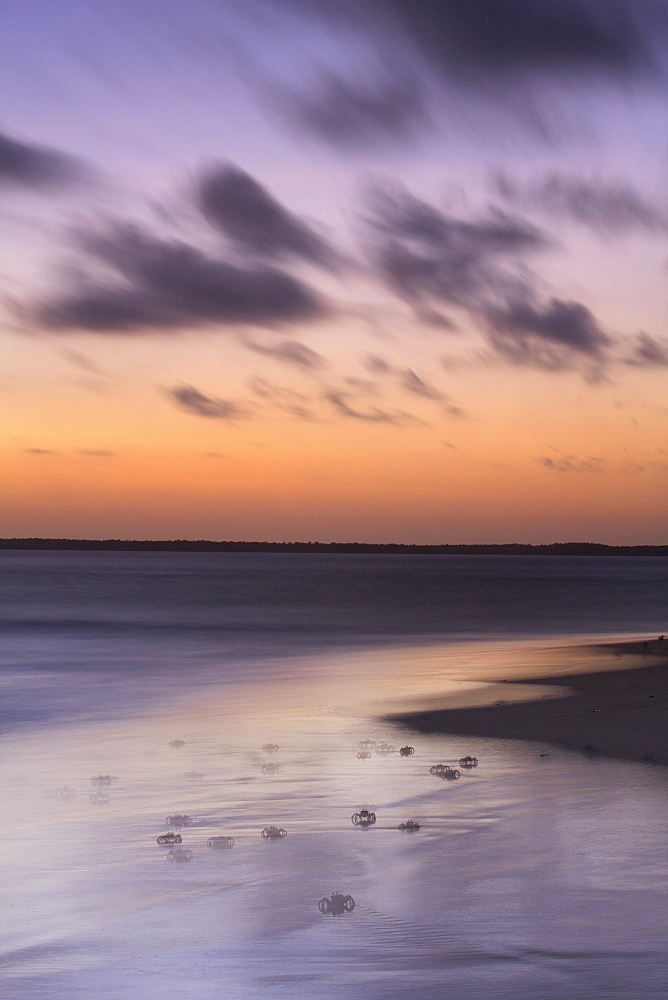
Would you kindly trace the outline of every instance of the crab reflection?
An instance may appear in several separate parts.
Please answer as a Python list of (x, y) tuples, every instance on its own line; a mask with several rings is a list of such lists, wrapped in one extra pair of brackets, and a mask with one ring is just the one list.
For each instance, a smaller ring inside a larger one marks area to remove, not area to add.
[(71, 799), (76, 798), (77, 794), (76, 788), (68, 786), (61, 786), (55, 790), (55, 798), (62, 800), (67, 800)]
[(178, 848), (169, 851), (167, 855), (167, 860), (170, 862), (186, 862), (191, 860), (194, 855), (193, 851), (189, 849)]
[(193, 822), (191, 817), (185, 814), (176, 814), (169, 816), (167, 816), (165, 821), (168, 826), (173, 826), (178, 828), (190, 825)]
[(209, 838), (206, 845), (210, 848), (220, 850), (231, 849), (234, 845), (234, 838), (222, 835), (218, 835)]

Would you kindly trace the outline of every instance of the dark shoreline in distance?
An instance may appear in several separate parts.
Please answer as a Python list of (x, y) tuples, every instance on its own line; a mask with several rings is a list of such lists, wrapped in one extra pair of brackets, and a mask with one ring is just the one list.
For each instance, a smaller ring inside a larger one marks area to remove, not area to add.
[(274, 542), (260, 541), (158, 540), (13, 538), (0, 540), (0, 550), (116, 551), (141, 552), (204, 552), (318, 554), (460, 555), (615, 556), (668, 556), (668, 545), (615, 546), (597, 543), (575, 542), (532, 545), (519, 543), (497, 544), (450, 544), (428, 545), (390, 543), (380, 544), (356, 542)]

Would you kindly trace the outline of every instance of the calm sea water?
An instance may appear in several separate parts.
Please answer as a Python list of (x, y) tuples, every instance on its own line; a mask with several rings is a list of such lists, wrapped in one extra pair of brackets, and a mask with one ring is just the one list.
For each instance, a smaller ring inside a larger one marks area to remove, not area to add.
[[(598, 760), (533, 744), (412, 734), (382, 719), (393, 710), (451, 698), (486, 698), (484, 682), (579, 665), (572, 643), (666, 631), (668, 565), (664, 559), (1, 552), (0, 620), (3, 730), (2, 756), (5, 923), (2, 950), (7, 997), (57, 1000), (315, 998), (501, 998), (654, 1000), (665, 995), (668, 912), (668, 847), (665, 768)], [(167, 815), (193, 818), (180, 832), (190, 861), (171, 860), (155, 838), (168, 830)], [(448, 783), (428, 773), (435, 761), (455, 763), (466, 752), (479, 757), (479, 767)], [(338, 917), (319, 913), (317, 901), (335, 891), (353, 895), (356, 908)], [(415, 754), (358, 756), (362, 740), (414, 745)], [(368, 830), (353, 826), (350, 815), (367, 804), (378, 818)], [(234, 838), (233, 849), (211, 850), (206, 840), (220, 833)], [(288, 830), (276, 841), (259, 836), (268, 824)], [(397, 829), (410, 817), (421, 824), (416, 834)], [(109, 785), (90, 785), (95, 775), (114, 776)]]

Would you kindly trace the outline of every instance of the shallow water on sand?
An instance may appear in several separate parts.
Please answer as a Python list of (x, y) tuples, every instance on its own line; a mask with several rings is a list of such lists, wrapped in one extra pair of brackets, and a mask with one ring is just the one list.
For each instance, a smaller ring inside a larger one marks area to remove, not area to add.
[[(72, 559), (75, 584), (57, 573), (58, 593), (40, 577), (16, 582), (5, 648), (11, 724), (1, 742), (3, 791), (4, 985), (8, 1000), (197, 1000), (341, 997), (477, 1000), (496, 998), (659, 1000), (668, 978), (668, 835), (665, 768), (591, 758), (538, 744), (415, 734), (379, 719), (384, 713), (453, 698), (489, 697), (484, 681), (563, 670), (564, 646), (580, 639), (571, 618), (537, 638), (538, 608), (554, 601), (554, 589), (544, 592), (525, 621), (508, 617), (508, 594), (496, 619), (493, 603), (469, 604), (469, 619), (485, 621), (485, 641), (454, 633), (415, 643), (410, 615), (404, 628), (388, 629), (380, 584), (366, 631), (361, 609), (352, 635), (346, 614), (325, 609), (330, 641), (305, 641), (302, 627), (280, 628), (304, 618), (290, 592), (275, 599), (272, 630), (261, 632), (245, 604), (234, 631), (233, 601), (223, 609), (226, 625), (201, 606), (208, 587), (186, 559), (188, 587), (160, 601), (155, 584), (144, 604), (141, 589), (114, 597), (114, 560), (96, 583), (96, 561), (86, 561), (87, 583)], [(191, 859), (180, 864), (155, 843), (168, 815), (186, 813), (193, 821), (180, 831)], [(431, 764), (477, 755), (480, 765), (449, 782), (429, 773)], [(335, 891), (352, 894), (356, 908), (339, 916), (321, 914), (317, 901)], [(360, 740), (394, 744), (395, 752), (359, 759)], [(368, 829), (353, 826), (350, 815), (367, 804), (378, 820)], [(220, 833), (235, 838), (230, 850), (210, 850), (207, 839)], [(142, 567), (155, 582), (159, 560), (132, 563), (131, 582)], [(287, 837), (273, 842), (259, 836), (269, 824), (286, 828)], [(431, 620), (434, 596), (425, 596), (419, 622)], [(574, 587), (584, 593), (593, 571), (589, 566)], [(117, 779), (99, 789), (89, 782), (97, 774)], [(421, 825), (413, 834), (397, 829), (409, 817)], [(432, 564), (418, 594), (432, 594)], [(405, 759), (395, 749), (409, 742), (416, 752)], [(630, 631), (640, 620), (631, 616), (619, 624)], [(185, 600), (194, 575), (196, 598)], [(37, 594), (31, 606), (14, 598)]]
[[(316, 672), (333, 686), (313, 684), (303, 697), (255, 697), (240, 691), (231, 707), (223, 690), (193, 695), (135, 719), (35, 730), (7, 737), (4, 804), (5, 908), (10, 915), (5, 936), (7, 997), (127, 998), (338, 997), (342, 990), (363, 991), (366, 997), (580, 997), (659, 998), (665, 981), (668, 914), (666, 771), (656, 767), (596, 760), (538, 745), (459, 737), (419, 736), (328, 701), (333, 689), (356, 700), (360, 690), (339, 687), (334, 677), (364, 675), (364, 694), (373, 694), (371, 661), (382, 659), (380, 652), (327, 655)], [(172, 863), (155, 838), (169, 829), (165, 817), (186, 812), (194, 822), (180, 831), (192, 860)], [(448, 782), (428, 773), (436, 761), (456, 763), (467, 752), (479, 757), (479, 766)], [(320, 914), (317, 901), (334, 891), (353, 894), (356, 909), (337, 917)], [(439, 656), (437, 647), (392, 654), (397, 662), (430, 664)], [(361, 740), (393, 743), (395, 752), (358, 759)], [(352, 826), (351, 814), (365, 805), (377, 813), (377, 824), (367, 829)], [(88, 778), (99, 773), (115, 775), (99, 806)], [(209, 836), (232, 835), (235, 847), (220, 852), (206, 847)], [(281, 841), (263, 840), (259, 832), (271, 823), (289, 831)], [(396, 829), (410, 817), (421, 825), (413, 834)], [(395, 750), (409, 741), (416, 753), (403, 759)], [(75, 787), (77, 797), (56, 798), (55, 790)], [(509, 651), (477, 650), (488, 661)], [(273, 753), (260, 750), (268, 742), (280, 745)]]

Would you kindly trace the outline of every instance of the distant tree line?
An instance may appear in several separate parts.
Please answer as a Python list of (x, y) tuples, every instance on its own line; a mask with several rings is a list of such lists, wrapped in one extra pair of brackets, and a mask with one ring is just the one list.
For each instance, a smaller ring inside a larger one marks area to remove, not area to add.
[(500, 544), (451, 544), (429, 545), (388, 543), (382, 544), (355, 542), (298, 542), (175, 540), (78, 539), (16, 538), (0, 540), (0, 549), (25, 550), (126, 551), (288, 553), (303, 554), (320, 553), (329, 554), (487, 555), (620, 556), (668, 556), (668, 545), (614, 546), (596, 543), (573, 542), (536, 545), (516, 543)]

